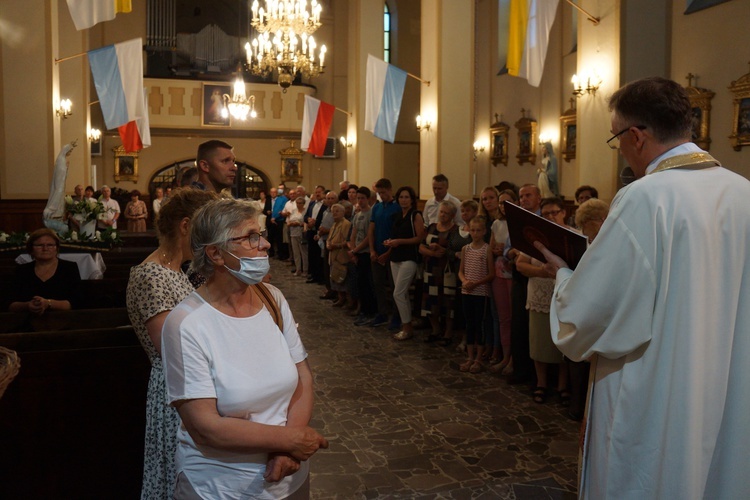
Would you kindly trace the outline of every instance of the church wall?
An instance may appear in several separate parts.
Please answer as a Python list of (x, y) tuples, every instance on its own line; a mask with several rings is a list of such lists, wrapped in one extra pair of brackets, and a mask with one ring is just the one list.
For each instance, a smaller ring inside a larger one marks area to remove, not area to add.
[(739, 152), (733, 150), (728, 137), (732, 132), (734, 114), (733, 95), (728, 88), (732, 82), (749, 72), (747, 48), (750, 44), (750, 33), (747, 28), (747, 23), (750, 18), (750, 1), (733, 0), (689, 15), (683, 15), (685, 2), (674, 2), (672, 8), (672, 33), (671, 78), (687, 86), (686, 74), (691, 73), (698, 76), (693, 81), (694, 86), (706, 88), (716, 93), (713, 99), (710, 120), (712, 141), (708, 151), (728, 168), (750, 179), (750, 147), (745, 147)]

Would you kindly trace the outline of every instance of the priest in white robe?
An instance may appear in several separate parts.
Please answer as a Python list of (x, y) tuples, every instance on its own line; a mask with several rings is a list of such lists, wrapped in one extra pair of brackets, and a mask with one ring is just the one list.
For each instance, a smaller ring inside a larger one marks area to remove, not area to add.
[(638, 179), (618, 193), (601, 231), (573, 272), (560, 258), (545, 250), (548, 272), (557, 276), (551, 311), (552, 337), (558, 347), (572, 360), (594, 359), (595, 369), (590, 397), (579, 497), (590, 499), (750, 499), (750, 181), (725, 169), (708, 154), (690, 142), (691, 134), (690, 103), (682, 87), (668, 79), (650, 78), (630, 83), (611, 96), (613, 138), (608, 143), (623, 155)]

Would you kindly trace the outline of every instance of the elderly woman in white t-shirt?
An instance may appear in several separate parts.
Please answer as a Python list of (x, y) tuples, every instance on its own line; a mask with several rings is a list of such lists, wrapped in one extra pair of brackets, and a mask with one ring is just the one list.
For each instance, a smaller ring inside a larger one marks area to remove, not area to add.
[[(191, 223), (192, 267), (207, 279), (205, 285), (187, 297), (167, 316), (162, 333), (162, 348), (169, 403), (176, 407), (181, 419), (176, 459), (177, 479), (174, 498), (249, 499), (305, 498), (309, 496), (308, 460), (317, 450), (328, 446), (327, 440), (309, 426), (313, 404), (312, 376), (295, 322), (284, 296), (272, 285), (259, 284), (268, 271), (267, 242), (261, 235), (257, 217), (259, 213), (249, 202), (228, 199), (210, 202), (196, 213)], [(278, 311), (282, 321), (272, 315)]]

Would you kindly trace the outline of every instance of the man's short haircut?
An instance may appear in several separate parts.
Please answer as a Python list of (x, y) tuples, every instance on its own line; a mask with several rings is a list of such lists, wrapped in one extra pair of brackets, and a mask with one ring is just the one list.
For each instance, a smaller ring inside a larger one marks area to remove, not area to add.
[(323, 190), (325, 193), (326, 189), (325, 186), (321, 185), (317, 185), (315, 188), (316, 191), (319, 188)]
[(386, 178), (381, 178), (376, 182), (375, 187), (381, 189), (392, 189), (392, 184), (390, 180)]
[(623, 126), (645, 126), (658, 141), (664, 144), (677, 140), (690, 139), (692, 132), (692, 115), (690, 101), (684, 88), (674, 81), (659, 77), (649, 77), (629, 83), (615, 92), (609, 100), (609, 110), (614, 112), (623, 122)]
[(574, 197), (576, 201), (581, 193), (585, 191), (589, 191), (591, 194), (593, 199), (594, 198), (598, 198), (598, 193), (597, 189), (592, 186), (587, 185), (583, 185), (576, 189)]
[(537, 185), (532, 183), (528, 183), (523, 185), (522, 185), (520, 189), (518, 190), (523, 189), (528, 187), (532, 187), (535, 189), (537, 194), (541, 196), (541, 191)]
[(305, 192), (306, 192), (306, 190), (304, 186), (300, 184), (298, 185), (297, 185), (295, 189), (297, 190), (301, 190), (300, 189)]
[(199, 164), (200, 161), (207, 160), (216, 149), (223, 148), (231, 150), (234, 148), (227, 143), (223, 141), (219, 140), (209, 140), (199, 145), (196, 160)]
[(447, 185), (449, 184), (449, 181), (447, 177), (443, 174), (437, 174), (431, 179), (435, 182), (444, 183)]
[(365, 197), (369, 199), (370, 198), (372, 193), (371, 193), (370, 189), (364, 186), (357, 188), (357, 194), (361, 194), (365, 196)]

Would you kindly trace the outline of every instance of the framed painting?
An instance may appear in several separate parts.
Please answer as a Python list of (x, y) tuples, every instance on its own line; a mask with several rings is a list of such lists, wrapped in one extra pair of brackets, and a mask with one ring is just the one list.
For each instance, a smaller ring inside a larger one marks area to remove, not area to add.
[(750, 145), (750, 73), (747, 73), (737, 80), (732, 82), (729, 89), (734, 95), (733, 103), (734, 107), (732, 129), (732, 133), (729, 137), (734, 150), (739, 151), (744, 147)]
[(690, 86), (686, 88), (691, 103), (692, 121), (692, 141), (704, 150), (709, 150), (711, 141), (710, 134), (710, 125), (711, 99), (714, 97), (715, 93), (707, 89)]
[(126, 152), (123, 146), (119, 146), (113, 149), (115, 162), (114, 171), (114, 182), (127, 181), (137, 182), (138, 178), (138, 153), (134, 152), (130, 153)]
[(491, 141), (490, 148), (490, 156), (493, 166), (497, 166), (498, 163), (501, 163), (507, 167), (508, 161), (508, 152), (509, 126), (501, 121), (502, 117), (495, 113), (495, 123), (492, 124), (490, 128)]
[(302, 180), (302, 160), (304, 152), (294, 146), (294, 142), (292, 142), (290, 147), (280, 150), (281, 162), (281, 169), (280, 178), (281, 182), (293, 182), (300, 183)]
[(536, 148), (538, 140), (537, 121), (525, 116), (528, 110), (521, 108), (522, 118), (515, 123), (515, 126), (518, 131), (519, 137), (518, 153), (516, 157), (520, 165), (522, 165), (527, 162), (533, 165), (536, 161)]
[(230, 115), (225, 109), (223, 96), (231, 94), (231, 84), (208, 84), (204, 83), (202, 89), (202, 102), (201, 125), (205, 127), (230, 127)]
[(577, 121), (575, 104), (577, 100), (570, 98), (571, 107), (560, 116), (561, 126), (562, 148), (562, 158), (567, 162), (576, 158)]

